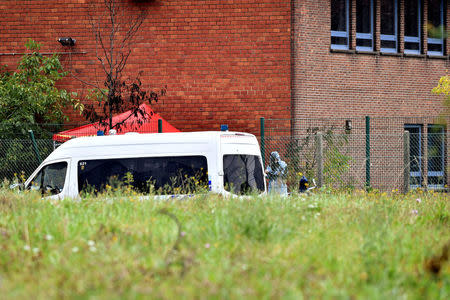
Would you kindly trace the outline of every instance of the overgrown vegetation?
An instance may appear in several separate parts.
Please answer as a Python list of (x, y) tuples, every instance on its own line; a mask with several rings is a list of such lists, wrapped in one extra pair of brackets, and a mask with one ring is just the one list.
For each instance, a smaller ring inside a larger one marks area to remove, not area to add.
[(13, 72), (9, 72), (4, 69), (0, 73), (0, 134), (16, 137), (28, 137), (27, 130), (32, 129), (38, 136), (45, 137), (45, 131), (41, 124), (61, 124), (68, 120), (67, 116), (64, 114), (64, 110), (71, 107), (77, 110), (81, 110), (82, 106), (73, 93), (70, 93), (65, 90), (56, 87), (56, 82), (64, 77), (68, 74), (62, 70), (61, 64), (57, 55), (45, 56), (39, 52), (41, 45), (30, 39), (25, 46), (30, 53), (23, 56), (18, 64), (17, 70)]
[(446, 117), (450, 116), (450, 78), (448, 74), (442, 76), (439, 81), (437, 86), (432, 89), (432, 93), (439, 95), (443, 95), (443, 104), (446, 110), (443, 115), (441, 122), (441, 123), (446, 124), (446, 122), (445, 117)]
[[(62, 70), (61, 64), (57, 55), (46, 56), (39, 52), (41, 45), (30, 39), (25, 45), (29, 53), (22, 56), (15, 71), (8, 71), (4, 68), (0, 70), (0, 178), (12, 178), (15, 172), (25, 171), (26, 175), (30, 175), (32, 170), (38, 165), (27, 130), (32, 130), (39, 139), (50, 139), (52, 131), (58, 130), (58, 126), (46, 127), (50, 124), (61, 124), (68, 120), (64, 112), (68, 109), (82, 110), (83, 106), (76, 98), (76, 94), (67, 92), (55, 85), (68, 74)], [(52, 140), (39, 140), (39, 148), (43, 157), (47, 156), (53, 149)]]
[(359, 192), (335, 194), (324, 192), (308, 196), (235, 198), (225, 199), (216, 195), (200, 195), (183, 200), (161, 201), (140, 198), (124, 191), (120, 194), (85, 198), (81, 201), (64, 200), (58, 201), (42, 200), (39, 194), (31, 193), (17, 194), (2, 188), (0, 195), (0, 290), (3, 299), (22, 298), (44, 299), (53, 298), (251, 298), (281, 298), (300, 299), (305, 298), (446, 299), (450, 298), (450, 265), (446, 245), (450, 239), (450, 208), (447, 194), (421, 193), (404, 195), (373, 192)]
[(82, 191), (82, 197), (93, 195), (114, 196), (121, 196), (123, 192), (130, 194), (135, 196), (139, 194), (146, 195), (191, 195), (195, 193), (207, 193), (209, 189), (206, 173), (198, 172), (193, 176), (183, 175), (181, 170), (178, 175), (170, 177), (167, 183), (162, 184), (151, 178), (145, 181), (135, 182), (133, 174), (130, 172), (126, 172), (122, 178), (121, 178), (116, 175), (109, 178), (107, 184), (95, 187), (88, 184), (83, 186)]
[[(11, 179), (18, 176), (23, 173), (26, 178), (31, 175), (34, 170), (38, 167), (40, 163), (37, 158), (35, 153), (34, 153), (31, 139), (0, 139), (0, 180)], [(41, 157), (47, 157), (53, 150), (53, 143), (51, 139), (45, 140), (39, 139), (41, 140), (37, 140), (37, 144)]]
[(344, 176), (350, 169), (353, 161), (352, 157), (348, 152), (348, 137), (344, 134), (335, 134), (336, 129), (332, 126), (323, 128), (315, 127), (311, 127), (307, 128), (307, 134), (299, 138), (292, 138), (286, 146), (286, 152), (285, 156), (288, 164), (287, 183), (291, 191), (297, 191), (299, 182), (302, 176), (306, 176), (310, 180), (317, 177), (317, 168), (318, 162), (317, 151), (318, 147), (317, 142), (317, 133), (322, 131), (323, 137), (323, 148), (322, 159), (324, 164), (323, 169), (323, 175), (326, 185), (332, 185), (336, 188), (340, 188), (344, 189), (352, 186), (351, 182), (356, 182), (351, 176)]

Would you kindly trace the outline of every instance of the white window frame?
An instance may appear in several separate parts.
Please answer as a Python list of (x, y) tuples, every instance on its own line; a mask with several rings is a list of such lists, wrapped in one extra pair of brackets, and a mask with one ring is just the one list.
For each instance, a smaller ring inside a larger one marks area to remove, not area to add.
[[(422, 136), (423, 126), (420, 124), (405, 124), (404, 126), (405, 130), (410, 131), (407, 129), (418, 129), (418, 139), (419, 143), (418, 156), (418, 162), (417, 162), (419, 169), (419, 171), (410, 171), (410, 178), (418, 178), (420, 179), (419, 184), (410, 184), (410, 188), (413, 189), (420, 188), (422, 185), (423, 170), (422, 163), (423, 150), (422, 143)], [(411, 144), (410, 147), (411, 149)]]
[(349, 4), (349, 0), (345, 0), (346, 10), (346, 31), (335, 31), (331, 30), (331, 37), (345, 38), (347, 39), (347, 43), (346, 45), (340, 44), (335, 44), (331, 43), (331, 49), (336, 50), (348, 50), (350, 41), (349, 40), (349, 11), (350, 13)]
[[(407, 54), (420, 54), (422, 50), (422, 45), (420, 40), (421, 36), (422, 20), (421, 14), (422, 16), (422, 2), (421, 0), (417, 0), (418, 10), (418, 36), (404, 36), (404, 53)], [(417, 43), (419, 47), (418, 46), (418, 50), (405, 49), (406, 43)]]
[(371, 45), (370, 47), (364, 46), (356, 46), (356, 50), (359, 51), (367, 51), (372, 52), (374, 48), (374, 21), (374, 0), (370, 0), (370, 22), (371, 22), (370, 26), (371, 32), (369, 33), (360, 33), (356, 32), (356, 40), (360, 39), (361, 40), (369, 40), (371, 41)]
[[(441, 171), (428, 171), (427, 174), (427, 178), (432, 177), (444, 177), (445, 175), (445, 128), (443, 125), (429, 124), (428, 125), (427, 143), (427, 147), (429, 147), (430, 137), (430, 128), (439, 128), (443, 137), (440, 145), (442, 150), (441, 160), (440, 161)], [(441, 184), (427, 184), (428, 188), (433, 189), (443, 189), (445, 184), (445, 183)], [(429, 168), (429, 156), (427, 159), (428, 160), (427, 171)], [(428, 155), (430, 154), (428, 150)]]
[(395, 48), (385, 48), (381, 47), (380, 50), (383, 53), (397, 53), (398, 51), (398, 0), (393, 0), (394, 2), (394, 30), (395, 34), (394, 35), (380, 34), (380, 45), (382, 41), (391, 41), (395, 42)]
[(441, 31), (441, 38), (433, 38), (427, 37), (427, 42), (428, 44), (439, 45), (441, 46), (441, 51), (427, 51), (427, 54), (431, 56), (442, 56), (444, 52), (444, 0), (440, 0), (440, 11)]

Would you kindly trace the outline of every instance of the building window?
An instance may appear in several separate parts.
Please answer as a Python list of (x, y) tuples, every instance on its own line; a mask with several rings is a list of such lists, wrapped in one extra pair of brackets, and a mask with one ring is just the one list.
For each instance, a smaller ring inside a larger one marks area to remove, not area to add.
[(423, 152), (422, 145), (422, 125), (413, 124), (405, 125), (405, 129), (410, 133), (410, 147), (409, 151), (410, 155), (410, 188), (416, 188), (421, 187), (422, 179), (422, 150)]
[[(400, 51), (400, 36), (403, 36), (403, 53), (416, 55), (424, 53), (433, 56), (442, 56), (446, 53), (444, 40), (446, 35), (445, 24), (447, 7), (446, 0), (413, 0), (404, 0), (402, 5), (400, 0), (358, 0), (351, 2), (356, 5), (355, 15), (350, 15), (350, 0), (331, 0), (331, 49), (349, 50), (350, 46), (350, 18), (355, 21), (356, 33), (356, 51), (374, 51), (375, 41), (375, 7), (379, 7), (380, 17), (379, 31), (380, 53), (396, 53)], [(424, 21), (427, 25), (427, 53), (424, 52), (422, 44), (424, 40), (423, 29)], [(404, 27), (400, 28), (400, 17), (401, 11), (403, 15)], [(424, 17), (424, 8), (427, 12), (427, 18)]]
[(441, 125), (428, 125), (427, 152), (427, 173), (428, 171), (427, 182), (428, 188), (435, 189), (440, 189), (444, 188), (445, 182), (445, 127)]
[(423, 136), (422, 132), (423, 126), (419, 124), (408, 124), (404, 127), (410, 134), (410, 188), (417, 188), (422, 186), (422, 182), (424, 182), (424, 175), (423, 170), (426, 165), (427, 177), (427, 187), (431, 189), (443, 189), (446, 181), (445, 166), (446, 162), (445, 135), (445, 127), (442, 125), (429, 124), (427, 127), (428, 132), (424, 140), (427, 144), (427, 163), (423, 164), (423, 147), (422, 142)]
[(331, 3), (331, 49), (335, 49), (348, 50), (349, 48), (349, 0), (332, 0)]
[(404, 53), (409, 54), (420, 54), (421, 52), (420, 32), (421, 24), (421, 0), (404, 0), (404, 18), (405, 22), (404, 37)]
[(373, 33), (374, 15), (373, 13), (374, 9), (373, 0), (360, 0), (356, 2), (356, 50), (363, 51), (373, 51)]
[(443, 48), (444, 50), (444, 5), (443, 0), (428, 0), (428, 13), (427, 28), (428, 40), (427, 38), (428, 46), (428, 55), (436, 55), (440, 56), (444, 53)]
[(381, 46), (380, 51), (386, 53), (396, 53), (398, 50), (398, 0), (381, 0), (380, 3), (380, 38)]

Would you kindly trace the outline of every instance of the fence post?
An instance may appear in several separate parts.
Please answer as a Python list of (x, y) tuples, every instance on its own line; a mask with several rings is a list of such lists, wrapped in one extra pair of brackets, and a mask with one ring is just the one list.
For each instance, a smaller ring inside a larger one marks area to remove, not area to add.
[(404, 159), (404, 194), (408, 193), (410, 185), (409, 183), (410, 179), (410, 135), (409, 131), (404, 131)]
[(261, 117), (260, 120), (260, 128), (261, 146), (261, 153), (263, 164), (264, 167), (265, 165), (265, 121), (264, 117)]
[(38, 162), (40, 164), (42, 161), (37, 144), (35, 139), (34, 134), (32, 130), (28, 130), (32, 144), (33, 148), (34, 151)]
[(371, 185), (370, 166), (371, 168), (370, 155), (370, 117), (368, 116), (365, 117), (366, 133), (366, 184), (365, 184), (368, 189)]
[(163, 132), (162, 123), (162, 119), (158, 119), (158, 133), (162, 133)]
[(323, 186), (323, 136), (322, 132), (318, 132), (316, 135), (316, 150), (317, 170), (317, 187), (320, 188)]

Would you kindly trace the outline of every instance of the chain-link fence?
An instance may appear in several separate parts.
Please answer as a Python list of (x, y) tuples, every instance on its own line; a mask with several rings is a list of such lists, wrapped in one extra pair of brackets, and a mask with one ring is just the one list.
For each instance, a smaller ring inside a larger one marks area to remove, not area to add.
[[(450, 167), (448, 151), (450, 145), (449, 132), (450, 118), (439, 119), (430, 117), (419, 118), (393, 117), (387, 118), (314, 118), (292, 119), (266, 119), (261, 124), (259, 119), (249, 120), (229, 120), (230, 130), (237, 128), (241, 123), (249, 124), (260, 142), (264, 159), (267, 166), (269, 154), (277, 150), (288, 165), (287, 182), (291, 190), (297, 189), (300, 178), (304, 175), (310, 180), (315, 179), (316, 183), (335, 188), (364, 188), (368, 186), (385, 191), (397, 190), (402, 191), (418, 187), (439, 190), (448, 190)], [(32, 139), (24, 135), (19, 139), (0, 134), (0, 178), (12, 179), (21, 174), (27, 178), (39, 164), (38, 155), (44, 160), (59, 143), (53, 139), (53, 134), (78, 126), (80, 124), (62, 125), (47, 124), (41, 134), (36, 135), (36, 149), (33, 144)], [(209, 124), (212, 130), (219, 130), (221, 125), (210, 120)]]
[(11, 180), (15, 178), (23, 177), (27, 178), (36, 168), (40, 163), (38, 156), (39, 155), (41, 159), (45, 159), (54, 149), (54, 142), (49, 139), (39, 139), (35, 140), (37, 148), (35, 148), (31, 139), (0, 139), (0, 180), (5, 178)]
[[(55, 149), (63, 143), (70, 139), (78, 137), (94, 135), (97, 130), (107, 131), (100, 126), (94, 125), (95, 130), (84, 130), (88, 127), (91, 128), (94, 124), (82, 123), (73, 123), (69, 124), (23, 124), (19, 129), (15, 128), (15, 130), (0, 131), (0, 181), (4, 179), (12, 180), (19, 177), (28, 178), (31, 174), (46, 157)], [(213, 120), (182, 120), (176, 120), (180, 123), (189, 124), (199, 122), (197, 126), (210, 129), (208, 130), (221, 130), (221, 125), (225, 124), (229, 125), (229, 130), (237, 130), (245, 125), (248, 129), (249, 127), (256, 136), (259, 131), (259, 119), (229, 119), (225, 122), (220, 122)], [(124, 134), (127, 130), (136, 131), (143, 133), (151, 133), (164, 132), (164, 122), (160, 128), (158, 122), (137, 124), (128, 127), (124, 130), (119, 130), (116, 134)], [(36, 145), (33, 140), (28, 130), (32, 130)], [(76, 130), (75, 134), (70, 130)]]
[(448, 191), (450, 164), (448, 157), (449, 139), (448, 140), (450, 118), (415, 117), (369, 118), (335, 118), (275, 119), (265, 120), (263, 148), (266, 161), (273, 150), (279, 152), (288, 165), (287, 183), (291, 190), (298, 188), (299, 178), (304, 175), (308, 178), (314, 178), (317, 184), (337, 188), (360, 188), (371, 187), (386, 191), (406, 191), (413, 188), (422, 188)]

